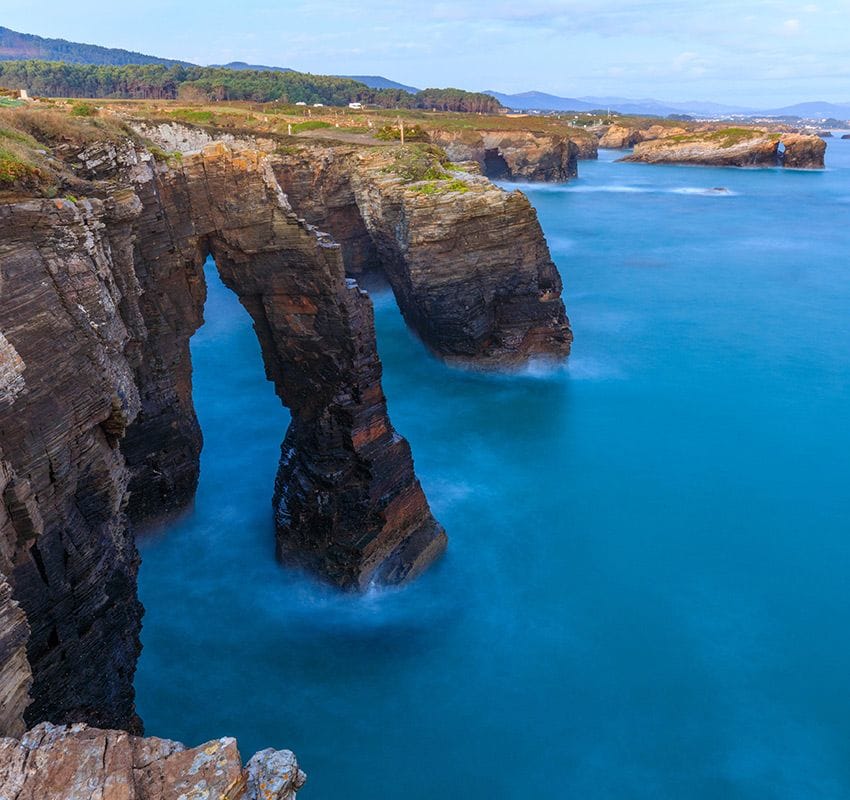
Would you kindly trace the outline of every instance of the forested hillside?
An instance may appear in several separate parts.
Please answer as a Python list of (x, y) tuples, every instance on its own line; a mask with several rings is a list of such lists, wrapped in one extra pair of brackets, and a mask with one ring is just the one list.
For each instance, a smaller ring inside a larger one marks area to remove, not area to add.
[(100, 65), (147, 64), (173, 65), (187, 62), (160, 58), (126, 50), (72, 42), (61, 39), (52, 39), (19, 32), (0, 26), (0, 61), (28, 59), (36, 59)]
[(428, 89), (412, 94), (400, 89), (374, 89), (351, 79), (294, 72), (277, 72), (176, 65), (170, 66), (156, 64), (119, 66), (33, 61), (0, 62), (0, 86), (16, 89), (26, 89), (33, 95), (64, 97), (195, 100), (208, 102), (245, 100), (257, 102), (320, 103), (328, 105), (343, 105), (353, 101), (390, 108), (419, 108), (455, 111), (493, 113), (501, 109), (501, 104), (491, 96), (454, 89)]

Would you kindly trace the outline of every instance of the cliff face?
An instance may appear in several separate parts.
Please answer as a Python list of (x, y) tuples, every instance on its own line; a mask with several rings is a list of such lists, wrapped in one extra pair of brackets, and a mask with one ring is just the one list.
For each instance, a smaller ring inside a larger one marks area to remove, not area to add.
[[(129, 509), (140, 520), (173, 501), (177, 506), (191, 496), (197, 471), (196, 426), (190, 395), (189, 337), (202, 320), (203, 285), (202, 264), (208, 252), (214, 256), (224, 283), (233, 289), (253, 318), (269, 378), (293, 418), (284, 440), (275, 496), (279, 556), (287, 561), (301, 563), (343, 587), (363, 587), (371, 581), (397, 583), (415, 575), (443, 551), (446, 536), (432, 516), (415, 475), (408, 445), (394, 430), (387, 416), (369, 298), (346, 278), (339, 245), (295, 217), (265, 154), (213, 145), (150, 180), (136, 180), (142, 202), (136, 258), (143, 286), (151, 285), (144, 313), (153, 324), (140, 362), (141, 412), (128, 433), (124, 449), (133, 477), (131, 487), (165, 485), (156, 495), (149, 489)], [(192, 481), (182, 478), (190, 467)]]
[(2, 495), (0, 566), (29, 622), (28, 659), (34, 679), (27, 721), (78, 721), (137, 730), (132, 689), (141, 613), (134, 586), (138, 560), (127, 519), (147, 520), (189, 502), (197, 480), (200, 437), (192, 405), (189, 337), (202, 321), (204, 258), (213, 252), (223, 277), (253, 316), (269, 377), (292, 414), (275, 489), (280, 555), (306, 565), (342, 586), (358, 588), (373, 580), (393, 584), (414, 576), (442, 552), (446, 535), (432, 516), (415, 475), (409, 448), (387, 419), (369, 300), (345, 275), (339, 247), (293, 215), (263, 154), (214, 146), (172, 168), (155, 168), (149, 155), (135, 148), (103, 146), (81, 153), (79, 170), (103, 198), (77, 201), (34, 200), (0, 207), (0, 327), (4, 332), (0, 424)]
[(815, 169), (824, 167), (825, 142), (817, 136), (806, 136), (794, 134), (771, 134), (763, 131), (734, 129), (730, 131), (707, 131), (636, 143), (633, 154), (621, 160), (629, 162), (690, 164), (711, 166), (762, 167), (782, 166)]
[(121, 731), (101, 730), (83, 725), (57, 726), (45, 723), (33, 728), (20, 739), (0, 738), (0, 798), (43, 798), (53, 800), (81, 800), (94, 797), (115, 800), (168, 800), (212, 798), (219, 800), (292, 800), (307, 780), (291, 751), (266, 750), (252, 756), (244, 770), (235, 739), (228, 738), (215, 740), (191, 749), (170, 740), (135, 737)]
[(782, 159), (783, 166), (788, 168), (809, 169), (822, 169), (825, 165), (825, 152), (828, 144), (819, 136), (792, 134), (784, 134), (781, 141), (784, 148)]
[(579, 158), (593, 158), (596, 154), (595, 146), (589, 137), (574, 141), (566, 137), (548, 134), (518, 131), (473, 131), (451, 132), (434, 130), (429, 132), (430, 140), (444, 149), (452, 161), (475, 161), (479, 163), (484, 174), (493, 179), (528, 181), (563, 182), (577, 177), (577, 162)]
[(137, 310), (139, 288), (132, 268), (130, 220), (140, 207), (132, 192), (120, 193), (106, 201), (36, 200), (0, 207), (0, 327), (5, 333), (6, 377), (0, 405), (2, 500), (0, 511), (0, 566), (29, 622), (28, 658), (34, 678), (28, 721), (85, 719), (103, 725), (137, 727), (133, 710), (132, 677), (137, 656), (141, 609), (134, 590), (138, 559), (124, 516), (128, 476), (117, 442), (139, 409), (139, 396), (133, 372), (132, 343), (141, 320)]
[[(139, 144), (124, 140), (64, 152), (74, 167), (73, 188), (85, 199), (30, 199), (0, 205), (0, 574), (0, 616), (6, 623), (0, 643), (0, 674), (4, 692), (0, 734), (19, 734), (23, 722), (76, 722), (139, 731), (132, 690), (142, 609), (136, 597), (137, 556), (130, 525), (153, 522), (190, 504), (197, 483), (201, 435), (192, 403), (189, 340), (203, 320), (205, 258), (213, 254), (222, 277), (252, 316), (269, 378), (291, 413), (273, 493), (278, 555), (348, 589), (411, 580), (439, 556), (447, 542), (414, 474), (410, 448), (388, 420), (370, 302), (350, 275), (379, 268), (392, 283), (405, 315), (430, 347), (444, 358), (476, 364), (516, 363), (534, 355), (564, 356), (571, 340), (556, 273), (533, 210), (522, 193), (503, 193), (482, 177), (452, 171), (422, 182), (399, 175), (396, 149), (320, 147), (315, 151), (270, 155), (250, 147), (213, 144), (162, 164)], [(310, 223), (326, 223), (341, 245)]]
[(30, 666), (26, 656), (26, 646), (29, 636), (29, 628), (24, 613), (12, 598), (12, 590), (5, 577), (0, 573), (0, 736), (18, 736), (25, 731), (24, 712), (30, 701), (28, 694), (32, 679)]
[(425, 175), (447, 171), (445, 179), (411, 180), (398, 151), (381, 148), (364, 150), (343, 147), (301, 150), (274, 158), (275, 172), (294, 208), (311, 222), (329, 231), (342, 246), (348, 275), (379, 271), (390, 281), (403, 316), (432, 352), (444, 360), (486, 367), (520, 363), (534, 356), (561, 358), (568, 354), (572, 337), (561, 296), (562, 282), (551, 258), (534, 209), (522, 193), (502, 191), (483, 178), (434, 162)]
[(597, 131), (599, 137), (599, 147), (607, 149), (629, 149), (642, 142), (676, 136), (688, 135), (688, 131), (684, 128), (655, 125), (644, 127), (636, 127), (613, 124), (600, 127)]
[(533, 207), (523, 193), (498, 191), (486, 179), (467, 176), (453, 185), (427, 193), (391, 174), (371, 169), (365, 174), (355, 173), (355, 193), (364, 221), (376, 244), (385, 271), (407, 322), (431, 349), (447, 361), (479, 366), (518, 364), (534, 356), (561, 358), (569, 353), (572, 336), (561, 297), (562, 281), (551, 259)]

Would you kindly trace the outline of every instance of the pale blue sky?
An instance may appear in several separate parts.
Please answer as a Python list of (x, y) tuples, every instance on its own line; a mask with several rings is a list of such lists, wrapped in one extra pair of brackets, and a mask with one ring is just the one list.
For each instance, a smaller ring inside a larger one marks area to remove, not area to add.
[(135, 50), (204, 64), (240, 60), (332, 74), (378, 74), (420, 87), (452, 85), (472, 90), (493, 89), (510, 92), (536, 89), (566, 96), (609, 95), (657, 98), (670, 101), (695, 99), (772, 106), (804, 100), (850, 101), (850, 1), (824, 0), (809, 3), (790, 0), (491, 0), (420, 1), (394, 0), (187, 0), (181, 3), (149, 0), (140, 5), (92, 0), (2, 0), (0, 24), (25, 32)]

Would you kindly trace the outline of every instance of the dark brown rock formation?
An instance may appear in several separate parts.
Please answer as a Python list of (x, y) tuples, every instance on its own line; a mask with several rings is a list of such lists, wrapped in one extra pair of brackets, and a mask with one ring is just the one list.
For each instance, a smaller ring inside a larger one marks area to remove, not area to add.
[(341, 243), (349, 275), (378, 270), (388, 278), (406, 320), (432, 352), (445, 360), (481, 366), (512, 365), (536, 356), (556, 358), (567, 356), (572, 338), (561, 297), (562, 285), (533, 208), (521, 192), (506, 192), (492, 185), (489, 180), (433, 162), (436, 172), (448, 169), (454, 181), (411, 181), (398, 173), (395, 151), (380, 148), (368, 150), (342, 147), (308, 147), (274, 158), (275, 173), (296, 211), (332, 234)]
[(0, 797), (21, 800), (81, 800), (91, 798), (110, 800), (183, 800), (207, 798), (218, 800), (292, 800), (307, 780), (291, 751), (268, 750), (255, 754), (244, 769), (236, 741), (230, 737), (214, 740), (188, 750), (178, 742), (155, 738), (139, 738), (120, 731), (95, 729), (84, 725), (58, 726), (44, 723), (28, 732), (20, 739), (0, 738)]
[[(0, 569), (11, 589), (0, 601), (9, 632), (0, 641), (0, 675), (6, 676), (2, 725), (17, 734), (31, 668), (33, 684), (26, 722), (87, 722), (101, 727), (139, 729), (132, 692), (141, 610), (134, 590), (138, 559), (129, 523), (147, 523), (186, 507), (196, 489), (201, 438), (191, 398), (190, 337), (203, 321), (204, 259), (212, 253), (223, 278), (252, 316), (269, 378), (293, 417), (283, 443), (274, 499), (279, 555), (347, 588), (409, 580), (439, 556), (447, 542), (416, 479), (409, 447), (387, 418), (370, 301), (347, 274), (379, 267), (391, 281), (407, 318), (434, 351), (448, 359), (477, 364), (515, 363), (535, 355), (564, 356), (571, 338), (560, 296), (560, 284), (532, 207), (521, 193), (504, 193), (479, 176), (460, 173), (439, 179), (437, 190), (394, 173), (394, 148), (319, 147), (304, 157), (215, 144), (166, 164), (156, 162), (144, 148), (125, 140), (64, 153), (75, 164), (74, 189), (87, 199), (10, 201), (0, 209)], [(340, 237), (341, 246), (309, 223), (320, 222)]]
[(128, 220), (140, 206), (131, 192), (103, 201), (36, 200), (0, 207), (0, 328), (5, 332), (5, 378), (0, 407), (2, 498), (0, 517), (0, 571), (4, 572), (30, 625), (28, 656), (34, 680), (27, 721), (84, 719), (113, 727), (135, 727), (132, 687), (141, 612), (134, 587), (138, 560), (124, 513), (128, 475), (117, 442), (140, 406), (130, 355), (134, 327), (142, 321), (134, 310), (139, 291), (130, 254), (131, 229)]
[(475, 366), (510, 365), (526, 362), (530, 357), (563, 358), (569, 353), (572, 336), (561, 296), (562, 282), (551, 258), (535, 212), (524, 193), (499, 191), (485, 179), (468, 175), (454, 187), (437, 185), (434, 192), (424, 192), (388, 172), (372, 169), (354, 174), (355, 196), (406, 321), (432, 350), (446, 360)]
[(141, 610), (134, 591), (138, 557), (128, 528), (127, 509), (140, 521), (180, 507), (191, 499), (197, 478), (200, 437), (191, 402), (189, 338), (202, 321), (204, 290), (202, 263), (213, 252), (224, 278), (253, 316), (269, 376), (293, 414), (275, 490), (280, 555), (313, 568), (341, 586), (360, 588), (371, 581), (398, 583), (417, 574), (443, 551), (446, 536), (433, 518), (413, 470), (409, 447), (387, 419), (369, 300), (345, 275), (339, 247), (291, 214), (264, 154), (214, 146), (172, 168), (156, 168), (143, 150), (105, 146), (82, 153), (80, 168), (103, 198), (75, 202), (36, 200), (0, 207), (0, 327), (4, 332), (0, 422), (3, 492), (0, 565), (30, 623), (28, 658), (34, 678), (28, 721), (85, 721), (106, 726), (137, 728), (132, 691)]

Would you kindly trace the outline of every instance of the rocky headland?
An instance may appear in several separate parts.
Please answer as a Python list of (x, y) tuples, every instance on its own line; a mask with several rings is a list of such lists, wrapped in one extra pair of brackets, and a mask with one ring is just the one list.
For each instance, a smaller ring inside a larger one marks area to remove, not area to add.
[(643, 138), (633, 141), (634, 151), (622, 161), (656, 164), (683, 164), (713, 166), (751, 167), (768, 167), (781, 166), (800, 169), (823, 169), (826, 144), (819, 136), (780, 132), (771, 132), (753, 128), (725, 128), (727, 129), (667, 133), (663, 136), (650, 139)]
[[(347, 589), (408, 581), (436, 561), (447, 542), (416, 477), (408, 443), (391, 425), (383, 392), (370, 299), (355, 278), (373, 270), (390, 281), (406, 318), (434, 355), (482, 368), (515, 364), (533, 357), (564, 358), (572, 340), (557, 276), (535, 213), (523, 194), (503, 192), (469, 166), (453, 164), (441, 150), (428, 145), (365, 148), (311, 142), (305, 147), (230, 135), (225, 142), (193, 127), (150, 125), (111, 117), (77, 120), (50, 112), (14, 112), (0, 120), (18, 158), (0, 198), (0, 615), (0, 674), (3, 688), (0, 733), (13, 738), (3, 746), (29, 763), (27, 752), (76, 752), (76, 740), (113, 742), (115, 729), (141, 733), (132, 693), (142, 610), (137, 598), (134, 530), (178, 512), (191, 503), (197, 483), (202, 438), (193, 406), (189, 340), (204, 320), (204, 260), (212, 254), (221, 276), (253, 318), (268, 377), (292, 418), (283, 442), (273, 501), (278, 556)], [(46, 721), (98, 727), (46, 733), (20, 739), (25, 729)], [(127, 754), (142, 744), (125, 736), (120, 745)], [(21, 778), (32, 788), (47, 776)], [(128, 797), (159, 797), (137, 788)]]
[(665, 138), (671, 136), (679, 136), (688, 134), (687, 129), (677, 126), (664, 125), (656, 123), (645, 125), (631, 125), (615, 123), (610, 125), (599, 126), (593, 129), (599, 138), (598, 147), (605, 149), (629, 149), (642, 142)]

